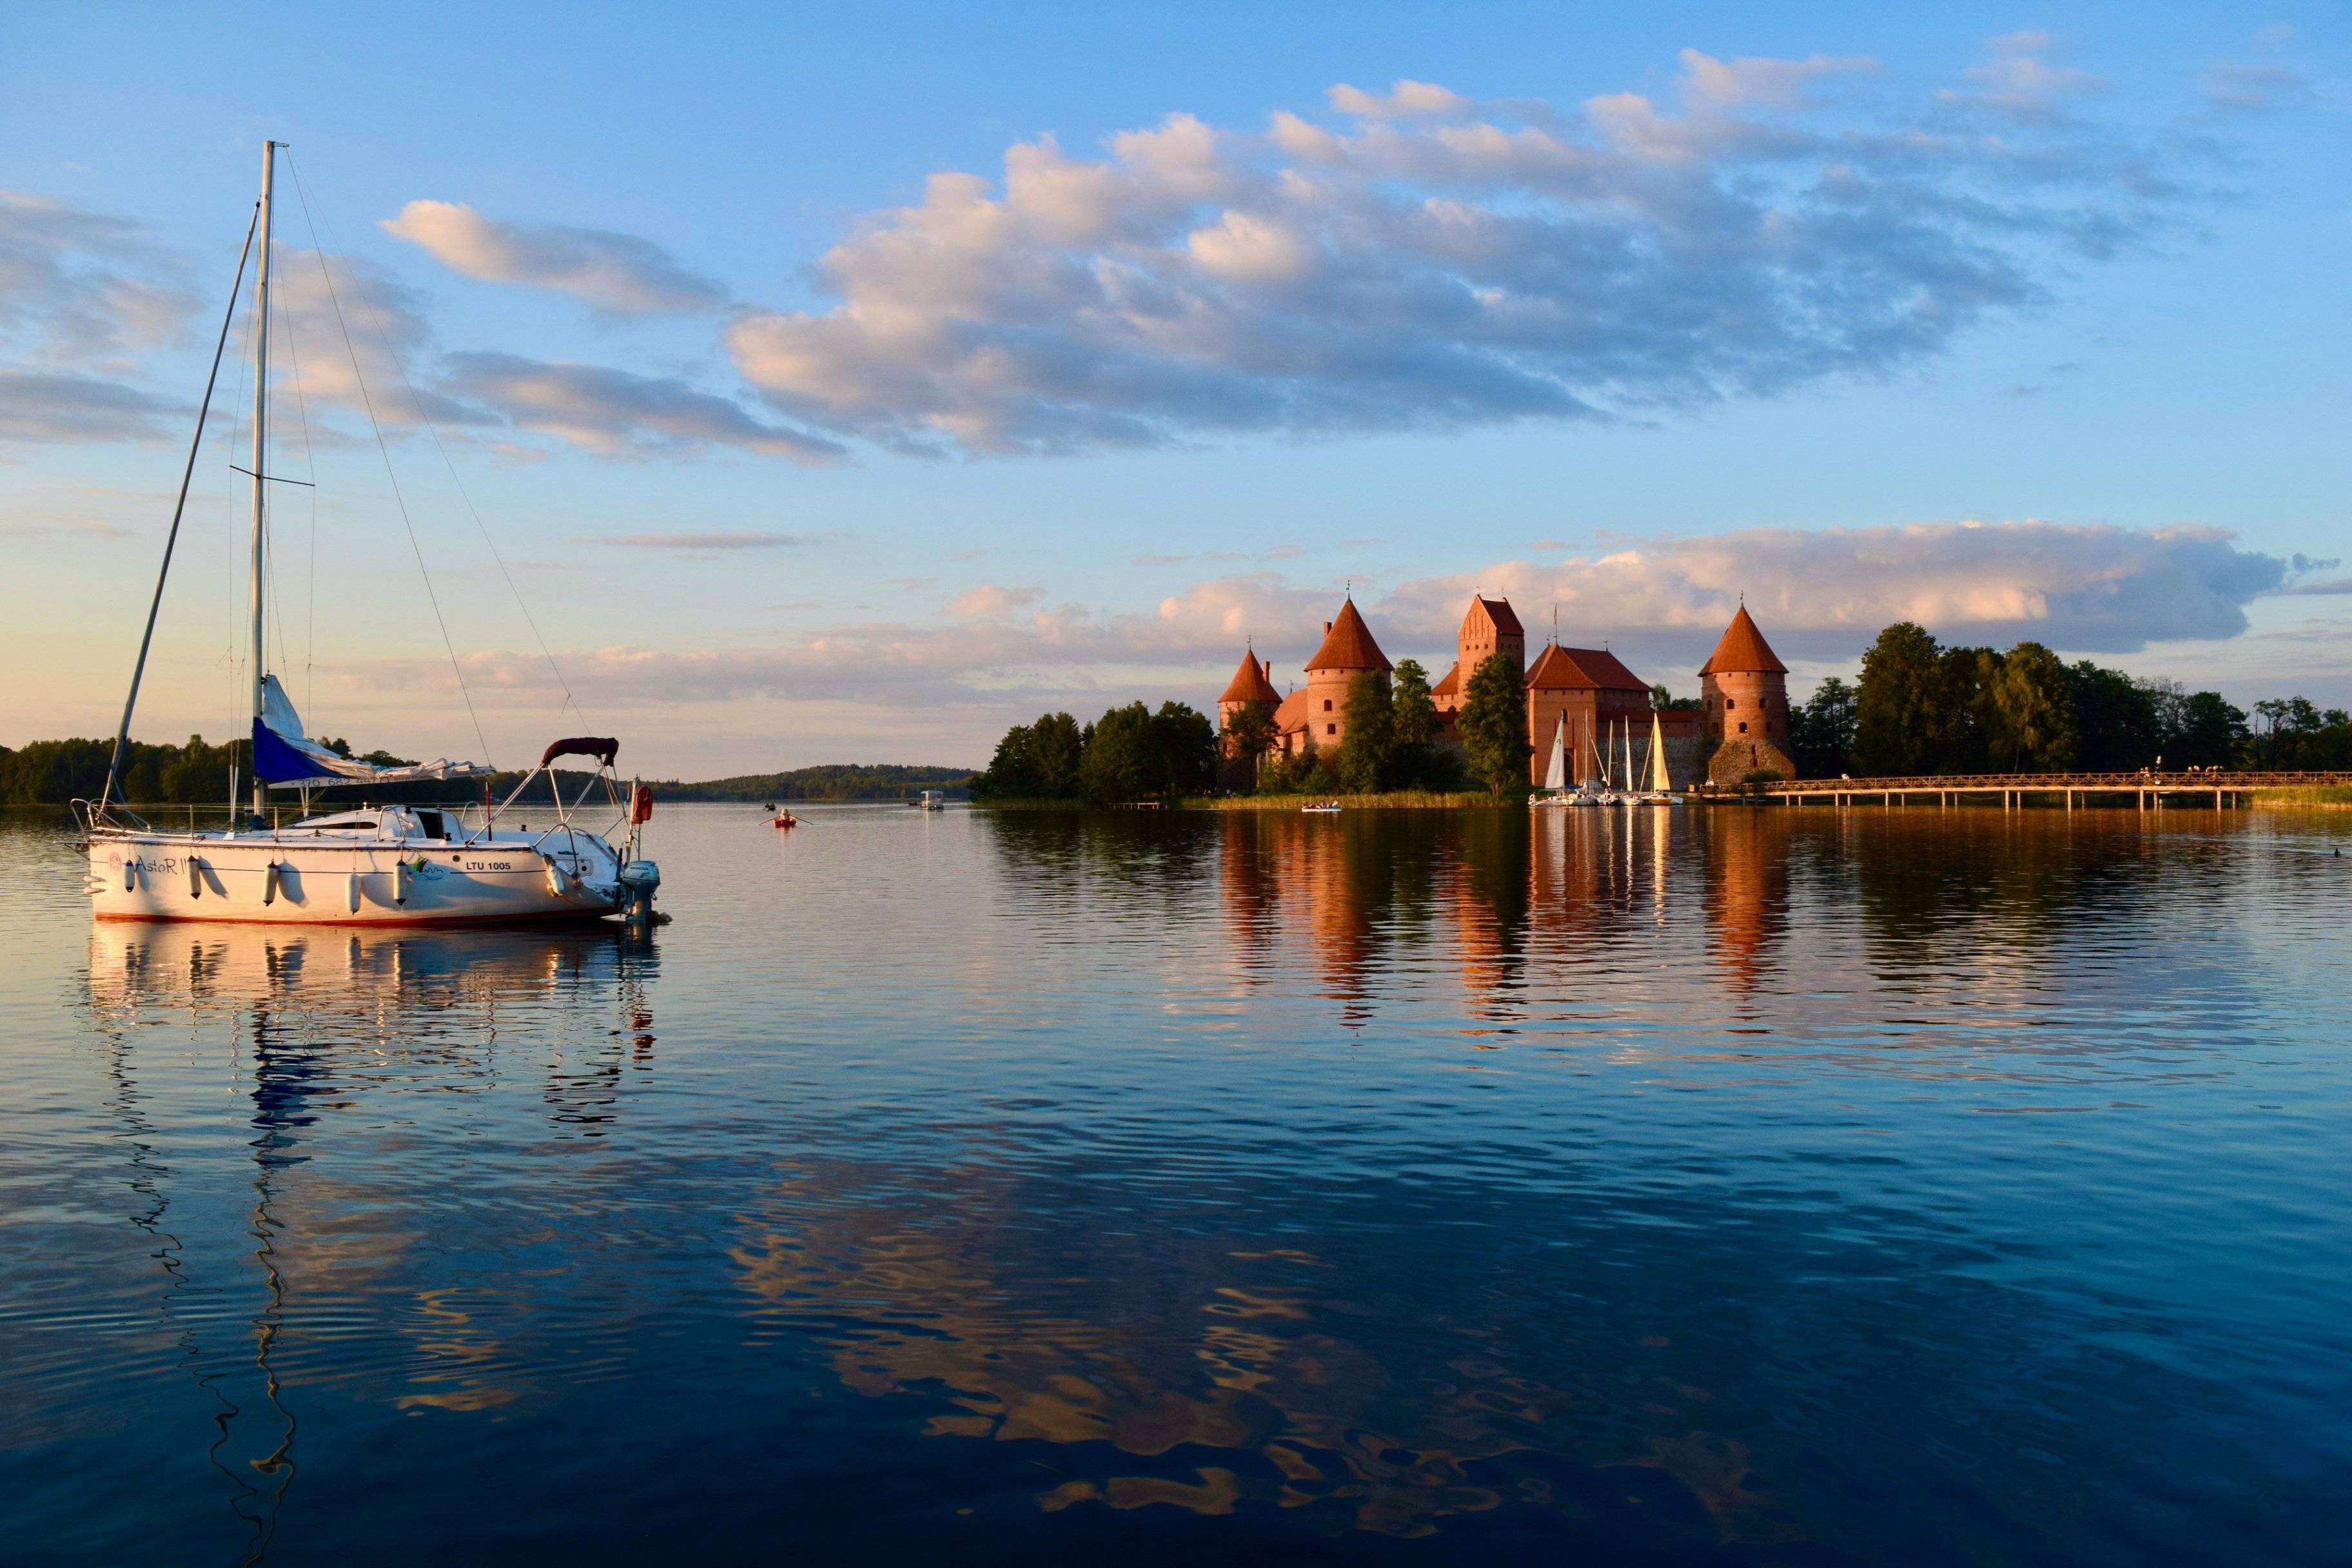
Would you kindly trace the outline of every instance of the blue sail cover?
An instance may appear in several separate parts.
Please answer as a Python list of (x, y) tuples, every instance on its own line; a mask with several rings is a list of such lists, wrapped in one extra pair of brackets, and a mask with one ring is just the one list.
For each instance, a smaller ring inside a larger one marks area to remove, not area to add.
[(263, 715), (253, 721), (253, 767), (257, 777), (273, 788), (318, 787), (361, 784), (389, 784), (481, 776), (491, 771), (478, 763), (440, 759), (425, 763), (383, 767), (341, 756), (306, 737), (300, 720), (275, 675), (264, 676)]

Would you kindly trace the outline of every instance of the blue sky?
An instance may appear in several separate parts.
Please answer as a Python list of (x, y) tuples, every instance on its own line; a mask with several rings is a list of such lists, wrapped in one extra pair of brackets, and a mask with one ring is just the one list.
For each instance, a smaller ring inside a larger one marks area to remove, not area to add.
[[(303, 384), (278, 385), (275, 464), (320, 481), (278, 504), (276, 654), (314, 728), (414, 753), (520, 755), (574, 720), (466, 503), (470, 496), (581, 710), (650, 773), (708, 773), (838, 759), (979, 762), (1007, 721), (1143, 696), (1210, 701), (1249, 637), (1287, 680), (1348, 583), (1390, 651), (1444, 665), (1462, 598), (1482, 586), (1682, 691), (1740, 592), (1801, 678), (1847, 668), (1879, 624), (1906, 613), (1956, 638), (2042, 641), (2247, 698), (2292, 690), (2352, 703), (2345, 256), (2352, 239), (2343, 13), (2330, 7), (1295, 7), (892, 12), (414, 7), (395, 20), (209, 7), (16, 17), (0, 65), (0, 536), (16, 591), (0, 742), (110, 728), (264, 135), (291, 142), (310, 220), (281, 177), (279, 304)], [(138, 733), (156, 739), (238, 727), (236, 421), (205, 449)], [(310, 220), (345, 311), (481, 731), (467, 718), (325, 297)]]

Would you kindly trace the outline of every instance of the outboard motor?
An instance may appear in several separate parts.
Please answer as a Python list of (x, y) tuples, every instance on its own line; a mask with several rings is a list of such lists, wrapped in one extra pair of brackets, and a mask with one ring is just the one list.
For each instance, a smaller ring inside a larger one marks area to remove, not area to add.
[(656, 864), (649, 859), (638, 858), (626, 861), (617, 873), (623, 916), (631, 922), (648, 922), (653, 917), (653, 899), (661, 880)]

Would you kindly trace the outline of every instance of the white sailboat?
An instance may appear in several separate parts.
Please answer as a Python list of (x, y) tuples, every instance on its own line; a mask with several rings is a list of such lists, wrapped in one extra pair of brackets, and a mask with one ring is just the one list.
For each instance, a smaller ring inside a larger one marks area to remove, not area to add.
[[(652, 811), (650, 792), (634, 784), (624, 800), (613, 767), (616, 741), (585, 736), (555, 742), (498, 808), (485, 795), (479, 809), (402, 805), (332, 810), (279, 826), (270, 822), (266, 791), (340, 786), (487, 779), (488, 767), (446, 760), (386, 768), (344, 757), (310, 740), (278, 678), (267, 669), (264, 642), (268, 377), (272, 189), (277, 142), (266, 141), (261, 186), (212, 363), (105, 786), (97, 802), (77, 801), (94, 912), (99, 919), (225, 921), (289, 924), (429, 924), (614, 915), (649, 919), (659, 869), (638, 854), (640, 828)], [(251, 734), (250, 808), (220, 832), (157, 830), (117, 799), (129, 731), (228, 331), (257, 237), (250, 579)], [(539, 826), (501, 827), (499, 816), (545, 772), (552, 805)], [(568, 804), (551, 764), (565, 754), (594, 757), (598, 770)], [(613, 820), (592, 827), (588, 798), (600, 784)]]
[(1649, 744), (1648, 784), (1641, 798), (1651, 804), (1678, 805), (1682, 804), (1681, 798), (1672, 793), (1671, 781), (1665, 760), (1662, 721), (1654, 710), (1653, 715), (1653, 731)]
[(1561, 805), (1569, 803), (1566, 717), (1564, 711), (1558, 718), (1549, 754), (1543, 785), (1544, 794), (1538, 797), (1537, 804), (1546, 805)]
[(1586, 746), (1592, 770), (1580, 787), (1574, 804), (1591, 805), (1615, 804), (1615, 796), (1608, 784), (1608, 764), (1600, 749), (1598, 734), (1587, 737)]

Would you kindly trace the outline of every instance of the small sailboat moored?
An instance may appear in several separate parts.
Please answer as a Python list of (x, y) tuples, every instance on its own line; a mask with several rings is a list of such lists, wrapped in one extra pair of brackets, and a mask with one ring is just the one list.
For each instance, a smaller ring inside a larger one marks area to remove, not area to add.
[(1542, 793), (1535, 803), (1539, 805), (1559, 806), (1570, 805), (1573, 798), (1568, 787), (1568, 749), (1566, 715), (1564, 711), (1558, 717), (1549, 755)]
[[(194, 920), (291, 924), (435, 924), (616, 915), (649, 920), (659, 869), (639, 854), (641, 828), (652, 813), (652, 793), (640, 784), (623, 793), (613, 767), (619, 742), (604, 736), (557, 740), (498, 805), (489, 801), (487, 765), (446, 760), (379, 767), (313, 742), (265, 655), (266, 483), (273, 481), (267, 436), (272, 183), (278, 143), (266, 142), (261, 189), (215, 348), (105, 785), (97, 802), (76, 801), (94, 914), (101, 920)], [(251, 468), (249, 805), (232, 805), (230, 826), (220, 831), (156, 829), (118, 797), (128, 736), (236, 303), (257, 240)], [(364, 786), (381, 788), (482, 780), (480, 805), (368, 805), (273, 822), (267, 791)], [(539, 826), (500, 821), (544, 773), (550, 815), (528, 806)], [(564, 756), (592, 757), (597, 768), (569, 801), (554, 763)]]

